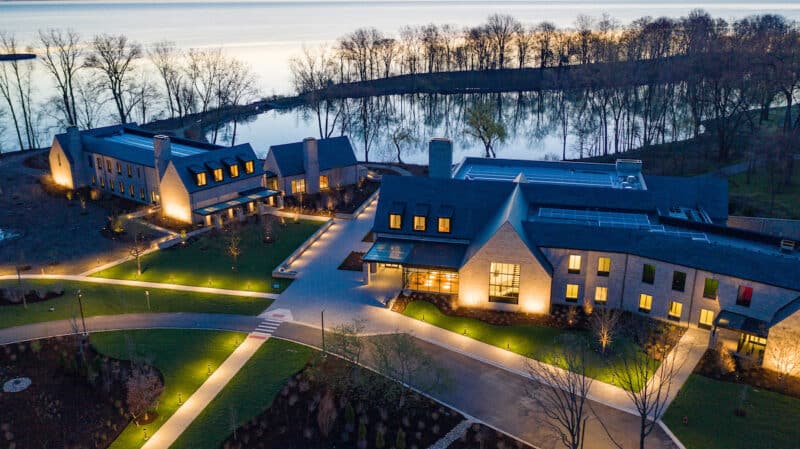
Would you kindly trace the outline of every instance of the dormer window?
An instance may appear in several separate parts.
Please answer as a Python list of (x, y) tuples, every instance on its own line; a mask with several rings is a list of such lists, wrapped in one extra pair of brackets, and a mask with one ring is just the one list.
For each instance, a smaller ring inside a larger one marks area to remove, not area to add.
[(198, 186), (205, 186), (207, 183), (207, 179), (205, 171), (200, 173), (196, 173), (196, 182)]
[(239, 176), (239, 166), (238, 164), (234, 164), (229, 166), (229, 173), (231, 178), (235, 178)]
[(426, 229), (426, 218), (425, 216), (415, 215), (414, 218), (414, 230), (417, 231), (425, 231)]
[(439, 217), (438, 220), (438, 232), (443, 233), (450, 233), (451, 226), (450, 219), (451, 218), (445, 217)]
[(416, 204), (414, 208), (413, 221), (413, 227), (414, 231), (418, 231), (422, 232), (426, 231), (426, 225), (427, 217), (429, 213), (430, 206), (427, 204)]
[(393, 213), (389, 215), (389, 228), (392, 229), (401, 229), (402, 223), (402, 215)]
[(246, 174), (252, 174), (254, 171), (254, 161), (250, 160), (251, 161), (246, 161), (244, 165)]
[(214, 181), (217, 182), (221, 182), (223, 179), (223, 172), (222, 168), (217, 168), (213, 170)]
[(451, 221), (453, 213), (453, 207), (448, 205), (442, 205), (438, 208), (437, 215), (437, 228), (439, 233), (451, 233)]

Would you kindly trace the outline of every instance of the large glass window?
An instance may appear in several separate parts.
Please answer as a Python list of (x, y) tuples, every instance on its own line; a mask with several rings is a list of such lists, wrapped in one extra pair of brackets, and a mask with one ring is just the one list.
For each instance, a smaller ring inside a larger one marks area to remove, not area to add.
[(607, 277), (610, 273), (611, 263), (611, 259), (608, 257), (598, 257), (598, 265), (597, 276), (603, 276)]
[(649, 284), (654, 284), (656, 268), (654, 264), (644, 264), (642, 274), (642, 282)]
[(320, 190), (328, 190), (329, 188), (329, 177), (326, 175), (320, 175), (319, 178), (319, 186)]
[(426, 229), (426, 218), (425, 216), (421, 216), (415, 215), (413, 219), (414, 221), (414, 230), (417, 231), (425, 231)]
[(490, 266), (489, 289), (489, 302), (518, 303), (520, 278), (520, 264), (513, 264), (492, 262)]
[(565, 300), (568, 302), (577, 302), (579, 295), (580, 286), (576, 284), (567, 284), (565, 291)]
[(570, 255), (568, 265), (568, 272), (572, 274), (579, 274), (581, 267), (581, 255)]
[(683, 292), (685, 290), (686, 276), (686, 272), (677, 271), (673, 271), (672, 290), (677, 291)]
[(668, 313), (668, 318), (679, 321), (681, 319), (682, 311), (682, 303), (675, 301), (671, 301)]
[(741, 285), (738, 289), (736, 304), (745, 307), (749, 307), (752, 299), (753, 287)]
[(639, 307), (639, 311), (650, 313), (652, 306), (652, 299), (653, 299), (652, 295), (644, 294), (640, 294)]
[(305, 180), (303, 179), (298, 179), (296, 180), (292, 180), (291, 183), (292, 194), (305, 193), (306, 191), (305, 184)]
[(718, 280), (710, 278), (706, 278), (705, 281), (703, 296), (709, 299), (717, 299), (717, 294), (719, 282)]
[(402, 216), (399, 214), (390, 214), (389, 217), (389, 225), (390, 229), (401, 229), (402, 225)]
[(458, 272), (409, 267), (403, 267), (403, 288), (418, 291), (424, 291), (440, 293), (454, 294), (458, 293)]
[(714, 314), (713, 310), (705, 309), (701, 309), (700, 312), (699, 322), (699, 326), (705, 328), (710, 328), (713, 326)]
[(606, 287), (602, 287), (598, 286), (597, 288), (596, 286), (595, 297), (595, 302), (600, 303), (606, 303), (607, 301), (608, 288)]
[(741, 354), (748, 356), (755, 357), (760, 360), (763, 360), (763, 356), (766, 348), (767, 339), (765, 338), (743, 333), (741, 334), (737, 351)]
[(450, 218), (443, 217), (439, 217), (438, 220), (438, 232), (443, 233), (450, 233)]

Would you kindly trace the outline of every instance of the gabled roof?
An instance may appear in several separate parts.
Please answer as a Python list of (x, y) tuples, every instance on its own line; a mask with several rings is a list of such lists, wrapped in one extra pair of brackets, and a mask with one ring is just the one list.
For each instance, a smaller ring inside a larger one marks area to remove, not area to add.
[(240, 167), (238, 177), (232, 179), (227, 168), (223, 166), (223, 179), (219, 182), (214, 181), (210, 173), (207, 177), (207, 184), (203, 186), (198, 186), (194, 175), (199, 172), (207, 171), (207, 167), (222, 167), (221, 162), (229, 158), (245, 161), (257, 161), (256, 156), (250, 144), (246, 143), (230, 147), (223, 147), (190, 156), (171, 159), (170, 163), (174, 166), (184, 186), (190, 194), (199, 191), (251, 178), (262, 176), (263, 172), (262, 164), (254, 163), (254, 171), (250, 174), (245, 173), (244, 167)]
[[(317, 140), (319, 167), (320, 171), (356, 165), (357, 161), (350, 139), (346, 136), (341, 136)], [(303, 141), (286, 144), (271, 146), (269, 150), (274, 156), (278, 168), (282, 176), (293, 176), (305, 173), (304, 162)]]

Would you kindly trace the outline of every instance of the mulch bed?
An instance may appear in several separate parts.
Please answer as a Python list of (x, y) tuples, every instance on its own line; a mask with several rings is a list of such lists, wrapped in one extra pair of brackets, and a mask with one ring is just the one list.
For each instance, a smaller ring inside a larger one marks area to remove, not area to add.
[(363, 261), (362, 259), (365, 254), (364, 252), (358, 252), (352, 251), (346, 258), (338, 267), (339, 270), (352, 271), (357, 271), (359, 272), (363, 270)]
[[(463, 419), (460, 414), (424, 397), (412, 393), (405, 407), (401, 411), (392, 405), (382, 404), (379, 399), (349, 400), (341, 395), (333, 393), (325, 383), (328, 371), (342, 369), (346, 362), (334, 357), (329, 357), (316, 368), (309, 366), (289, 380), (266, 411), (239, 428), (223, 445), (223, 449), (366, 449), (397, 448), (398, 435), (401, 431), (405, 436), (405, 449), (425, 449), (445, 435)], [(323, 402), (327, 403), (335, 416), (327, 436), (322, 435), (319, 417)], [(362, 371), (365, 376), (379, 376), (369, 371)], [(359, 434), (365, 437), (360, 441)]]
[(380, 186), (379, 182), (365, 181), (358, 186), (347, 186), (338, 190), (334, 190), (313, 194), (306, 194), (302, 195), (302, 205), (299, 198), (294, 196), (290, 196), (284, 197), (284, 207), (281, 211), (311, 215), (328, 216), (338, 213), (351, 214), (367, 200)]
[(493, 429), (481, 424), (473, 423), (463, 435), (449, 446), (448, 449), (533, 449), (533, 447), (519, 441)]
[(15, 286), (0, 289), (0, 307), (5, 306), (17, 306), (23, 304), (22, 295), (24, 295), (26, 304), (45, 301), (55, 298), (60, 297), (64, 295), (64, 288), (56, 284), (46, 289), (31, 289), (24, 282), (19, 286)]
[(0, 393), (0, 430), (4, 448), (42, 448), (49, 449), (106, 448), (127, 425), (129, 421), (123, 409), (125, 402), (124, 382), (130, 370), (130, 363), (107, 358), (97, 353), (88, 345), (83, 348), (88, 363), (81, 363), (78, 354), (81, 337), (69, 336), (10, 345), (0, 346), (0, 382), (19, 377), (29, 377), (32, 381), (30, 387), (19, 393)]
[(718, 357), (715, 349), (710, 348), (705, 353), (700, 362), (695, 368), (694, 372), (710, 378), (716, 380), (750, 386), (759, 389), (764, 389), (800, 399), (800, 377), (785, 377), (781, 378), (780, 373), (760, 367), (753, 361), (741, 358), (736, 358), (736, 370), (731, 372), (725, 372), (719, 368)]

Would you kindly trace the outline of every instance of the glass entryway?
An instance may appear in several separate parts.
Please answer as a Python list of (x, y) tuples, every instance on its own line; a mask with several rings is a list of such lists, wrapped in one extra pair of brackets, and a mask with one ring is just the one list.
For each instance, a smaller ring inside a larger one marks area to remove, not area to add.
[(746, 356), (756, 358), (760, 361), (763, 359), (767, 341), (768, 339), (748, 334), (742, 333), (740, 336), (737, 352)]
[(403, 266), (403, 289), (430, 292), (452, 294), (457, 294), (459, 285), (457, 272), (453, 271), (409, 267)]

